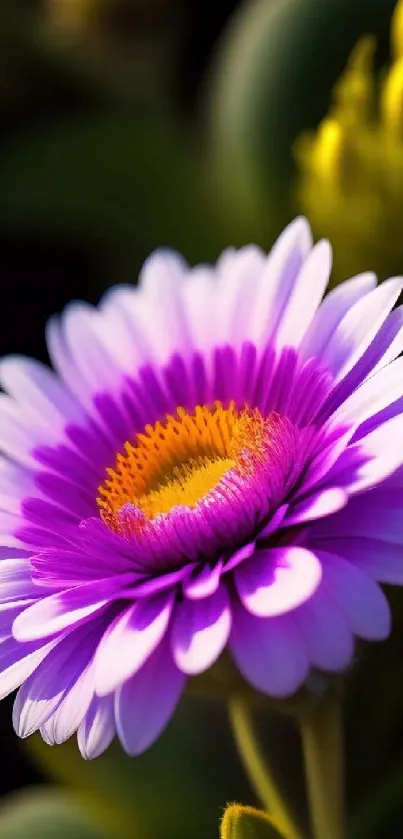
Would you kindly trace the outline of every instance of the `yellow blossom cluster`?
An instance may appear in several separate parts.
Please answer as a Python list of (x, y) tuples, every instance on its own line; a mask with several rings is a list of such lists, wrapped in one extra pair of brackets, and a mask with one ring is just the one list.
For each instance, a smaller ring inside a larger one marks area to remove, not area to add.
[(308, 216), (316, 235), (329, 237), (334, 247), (336, 282), (372, 266), (382, 278), (403, 271), (403, 0), (398, 0), (391, 23), (391, 64), (380, 73), (374, 71), (375, 38), (364, 36), (353, 50), (345, 70), (335, 86), (329, 112), (315, 132), (302, 134), (296, 141), (295, 152), (298, 169), (296, 188), (297, 207)]

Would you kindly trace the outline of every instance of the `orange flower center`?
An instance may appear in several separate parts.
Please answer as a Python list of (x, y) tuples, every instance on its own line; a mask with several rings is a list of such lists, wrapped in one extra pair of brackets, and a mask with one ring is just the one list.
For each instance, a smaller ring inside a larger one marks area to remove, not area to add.
[(99, 489), (98, 503), (102, 517), (108, 524), (112, 524), (115, 516), (124, 505), (129, 504), (138, 507), (149, 520), (168, 512), (178, 505), (194, 508), (207, 494), (213, 490), (228, 471), (235, 468), (241, 472), (247, 472), (266, 451), (276, 417), (264, 419), (257, 409), (237, 411), (233, 403), (226, 409), (217, 401), (213, 407), (197, 406), (192, 414), (179, 407), (175, 416), (169, 415), (161, 422), (146, 426), (143, 433), (137, 435), (134, 443), (125, 442), (124, 453), (118, 454), (115, 467), (106, 470), (108, 477)]

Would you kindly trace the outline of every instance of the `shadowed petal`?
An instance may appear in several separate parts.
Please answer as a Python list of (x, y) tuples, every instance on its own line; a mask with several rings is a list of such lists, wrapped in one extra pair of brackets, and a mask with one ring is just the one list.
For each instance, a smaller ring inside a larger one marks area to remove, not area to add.
[(117, 691), (115, 702), (115, 716), (117, 733), (124, 749), (130, 755), (137, 755), (145, 751), (158, 737), (166, 726), (172, 715), (186, 683), (186, 677), (174, 664), (167, 642), (161, 644), (144, 665), (141, 670), (137, 673)]
[[(27, 737), (45, 723), (80, 679), (90, 662), (101, 633), (101, 628), (97, 626), (88, 632), (84, 626), (70, 634), (54, 647), (32, 675), (24, 682), (15, 699), (13, 711), (13, 722), (15, 730), (20, 737)], [(84, 714), (86, 709), (84, 704)]]
[(377, 539), (361, 537), (345, 537), (340, 536), (336, 539), (322, 539), (316, 543), (316, 548), (329, 552), (337, 550), (338, 554), (379, 582), (395, 585), (403, 585), (403, 551), (401, 546)]
[(174, 597), (171, 593), (162, 593), (151, 598), (140, 601), (131, 606), (118, 616), (106, 632), (99, 646), (96, 656), (96, 691), (99, 696), (105, 695), (113, 691), (121, 684), (138, 671), (157, 646), (165, 634), (171, 615)]
[(340, 671), (347, 667), (352, 659), (354, 651), (353, 635), (345, 617), (335, 601), (321, 584), (310, 600), (297, 609), (294, 613), (296, 622), (307, 648), (309, 657), (314, 666), (330, 671)]
[(44, 740), (50, 745), (59, 744), (64, 742), (72, 736), (77, 730), (89, 707), (94, 695), (94, 660), (92, 659), (82, 672), (78, 676), (76, 680), (68, 691), (58, 707), (51, 716), (40, 728), (40, 732)]
[(339, 556), (322, 552), (318, 552), (322, 562), (323, 570), (323, 582), (326, 589), (331, 595), (346, 618), (349, 625), (354, 634), (367, 640), (383, 640), (389, 636), (391, 627), (391, 617), (390, 608), (386, 597), (376, 582), (356, 566)]
[(255, 688), (274, 697), (285, 697), (294, 693), (307, 677), (309, 670), (309, 661), (306, 647), (292, 615), (285, 615), (280, 617), (264, 619), (251, 616), (240, 604), (234, 609), (233, 624), (230, 642), (233, 657), (244, 678)]
[(196, 674), (202, 672), (212, 665), (220, 655), (226, 644), (229, 635), (231, 623), (231, 613), (229, 599), (226, 589), (222, 584), (214, 594), (201, 600), (184, 600), (176, 607), (172, 630), (172, 650), (174, 659), (177, 665), (185, 674)]
[(97, 757), (105, 751), (112, 741), (116, 733), (114, 715), (114, 697), (111, 695), (106, 697), (94, 697), (78, 730), (77, 737), (79, 750), (85, 759), (92, 759)]

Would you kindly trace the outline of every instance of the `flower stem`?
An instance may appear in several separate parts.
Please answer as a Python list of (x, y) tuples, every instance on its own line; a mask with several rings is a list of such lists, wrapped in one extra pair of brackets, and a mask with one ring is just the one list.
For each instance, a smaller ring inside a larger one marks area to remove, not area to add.
[(311, 817), (314, 839), (346, 839), (344, 789), (344, 759), (341, 705), (338, 697), (333, 694), (324, 697), (321, 703), (314, 709), (300, 717), (300, 724)]
[(263, 756), (255, 734), (252, 714), (246, 701), (238, 696), (229, 700), (229, 716), (238, 751), (249, 778), (252, 788), (272, 818), (275, 824), (286, 839), (303, 839), (302, 834), (292, 817), (281, 793), (278, 788), (270, 768)]

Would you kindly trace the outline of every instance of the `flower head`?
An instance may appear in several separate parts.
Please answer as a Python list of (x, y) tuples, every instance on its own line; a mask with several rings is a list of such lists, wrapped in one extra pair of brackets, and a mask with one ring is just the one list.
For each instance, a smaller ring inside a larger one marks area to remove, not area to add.
[(0, 365), (2, 385), (0, 435), (1, 558), (0, 563), (0, 694), (5, 695), (21, 685), (14, 705), (14, 724), (21, 737), (39, 729), (47, 742), (62, 742), (76, 731), (83, 756), (94, 757), (105, 749), (116, 733), (130, 754), (142, 752), (157, 738), (171, 716), (188, 679), (210, 668), (227, 646), (244, 680), (274, 698), (292, 695), (305, 681), (311, 668), (341, 671), (353, 660), (354, 638), (384, 639), (390, 631), (390, 610), (378, 582), (403, 582), (403, 447), (403, 360), (396, 359), (403, 347), (403, 309), (392, 310), (403, 286), (403, 279), (394, 278), (377, 287), (373, 274), (358, 275), (323, 298), (330, 272), (330, 247), (324, 240), (313, 247), (307, 222), (298, 218), (281, 236), (267, 258), (257, 247), (226, 251), (215, 266), (189, 267), (171, 252), (156, 253), (145, 263), (138, 288), (116, 287), (94, 308), (75, 302), (48, 326), (48, 348), (55, 371), (21, 357), (6, 358)]

